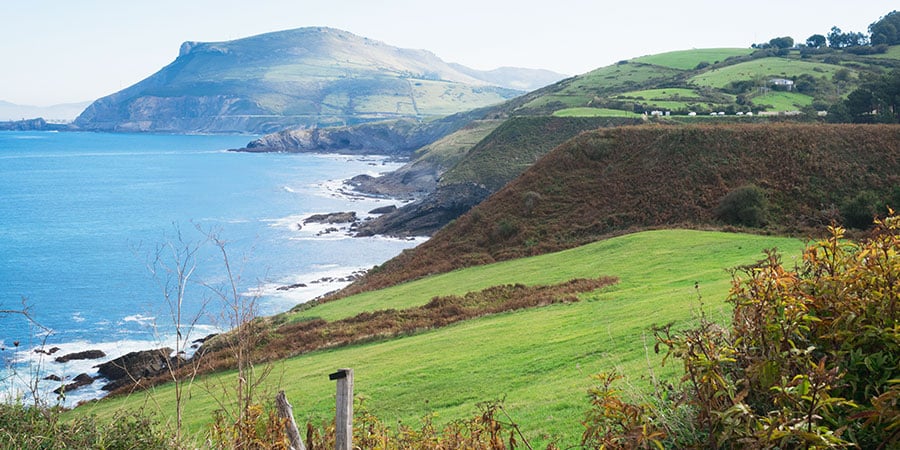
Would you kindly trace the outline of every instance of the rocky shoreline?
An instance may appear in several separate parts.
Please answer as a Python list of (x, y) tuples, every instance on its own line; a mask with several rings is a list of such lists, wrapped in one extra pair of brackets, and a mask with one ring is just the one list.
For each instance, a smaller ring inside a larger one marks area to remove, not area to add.
[[(64, 402), (67, 395), (72, 397), (73, 406), (102, 397), (104, 392), (111, 392), (137, 386), (142, 380), (157, 377), (201, 357), (203, 344), (215, 335), (193, 341), (188, 352), (180, 352), (168, 346), (161, 345), (157, 347), (127, 352), (110, 359), (108, 353), (96, 348), (74, 349), (65, 353), (58, 347), (34, 349), (35, 356), (48, 357), (44, 373), (49, 374), (42, 378), (46, 392), (51, 392)], [(338, 234), (352, 237), (373, 235), (359, 232), (370, 222), (382, 216), (395, 213), (400, 209), (396, 203), (372, 209), (363, 214), (352, 211), (339, 211), (309, 215), (297, 221), (295, 229), (319, 237)], [(324, 293), (316, 295), (312, 299), (333, 293), (337, 288), (325, 290), (330, 285), (349, 284), (365, 275), (367, 270), (355, 270), (345, 274), (320, 274), (308, 280), (275, 286), (273, 290), (284, 293), (305, 288)], [(346, 181), (338, 187), (329, 188), (333, 194), (351, 197), (383, 197), (379, 195), (368, 195), (355, 189)]]

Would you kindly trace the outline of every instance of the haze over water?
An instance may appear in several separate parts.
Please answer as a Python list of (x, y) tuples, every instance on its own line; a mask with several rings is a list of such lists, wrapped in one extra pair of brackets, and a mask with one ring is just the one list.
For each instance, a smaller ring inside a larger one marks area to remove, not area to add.
[[(379, 158), (328, 155), (235, 153), (222, 150), (244, 146), (251, 136), (203, 136), (76, 133), (0, 132), (0, 309), (18, 309), (25, 297), (35, 319), (52, 330), (47, 345), (61, 347), (61, 352), (98, 348), (115, 355), (164, 343), (172, 330), (161, 288), (148, 269), (158, 245), (177, 241), (176, 229), (189, 244), (205, 239), (199, 228), (225, 240), (230, 262), (240, 281), (240, 292), (261, 292), (260, 314), (276, 313), (341, 285), (313, 282), (325, 276), (340, 276), (381, 263), (417, 242), (383, 238), (351, 238), (340, 232), (317, 236), (322, 227), (309, 225), (300, 230), (297, 225), (309, 214), (353, 210), (363, 217), (371, 209), (397, 202), (341, 195), (337, 190), (341, 180), (361, 173), (378, 174), (398, 167)], [(211, 296), (209, 290), (195, 284), (188, 292), (186, 317), (201, 316), (200, 324), (192, 339), (223, 325), (219, 312), (221, 306), (213, 300), (202, 314), (199, 305)], [(15, 316), (0, 317), (0, 346), (8, 348), (17, 340), (29, 358), (41, 335)], [(214, 285), (227, 280), (221, 259), (213, 245), (204, 245), (193, 280)], [(89, 372), (98, 361), (83, 363), (45, 363), (48, 372)], [(280, 292), (274, 288), (295, 283), (305, 283), (309, 287)], [(11, 359), (11, 351), (0, 352), (4, 359)]]

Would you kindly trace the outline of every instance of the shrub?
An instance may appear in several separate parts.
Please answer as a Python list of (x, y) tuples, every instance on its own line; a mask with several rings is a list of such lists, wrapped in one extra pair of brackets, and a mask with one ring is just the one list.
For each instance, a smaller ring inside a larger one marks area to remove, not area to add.
[(700, 327), (681, 332), (672, 332), (671, 325), (655, 328), (658, 344), (668, 348), (666, 356), (682, 360), (685, 368), (682, 397), (697, 410), (692, 426), (707, 434), (706, 448), (898, 448), (900, 440), (900, 294), (896, 286), (900, 276), (900, 217), (892, 217), (876, 221), (872, 237), (860, 243), (845, 240), (842, 228), (830, 227), (831, 237), (806, 248), (801, 266), (792, 270), (784, 267), (775, 251), (768, 251), (765, 260), (736, 272), (729, 300), (734, 306), (732, 324), (728, 330), (701, 318)]
[(879, 198), (872, 191), (864, 191), (859, 193), (848, 201), (840, 208), (841, 216), (843, 217), (845, 225), (851, 228), (862, 229), (867, 229), (872, 226), (875, 217), (881, 208), (879, 204)]
[(26, 406), (20, 403), (4, 404), (0, 402), (0, 449), (95, 449), (99, 448), (114, 449), (166, 449), (181, 448), (180, 444), (160, 430), (159, 424), (153, 417), (142, 412), (120, 411), (109, 421), (101, 421), (93, 416), (80, 417), (64, 421), (60, 416), (62, 410), (58, 408), (43, 408)]
[(504, 241), (516, 235), (520, 230), (520, 226), (515, 221), (508, 219), (502, 219), (497, 224), (494, 230), (493, 235), (495, 241)]
[(534, 191), (526, 191), (522, 196), (523, 205), (523, 209), (526, 215), (531, 215), (534, 210), (537, 206), (541, 199), (541, 195)]
[(724, 196), (714, 211), (715, 216), (720, 220), (732, 225), (741, 225), (751, 227), (759, 227), (765, 225), (767, 212), (767, 203), (765, 191), (754, 185), (746, 185), (733, 190)]

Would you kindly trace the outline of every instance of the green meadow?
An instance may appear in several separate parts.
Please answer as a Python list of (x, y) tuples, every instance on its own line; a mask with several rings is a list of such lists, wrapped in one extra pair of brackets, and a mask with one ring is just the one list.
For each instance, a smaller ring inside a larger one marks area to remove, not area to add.
[(697, 49), (676, 51), (658, 54), (644, 56), (632, 59), (631, 61), (683, 70), (691, 70), (696, 68), (698, 64), (703, 62), (711, 64), (718, 63), (730, 57), (749, 55), (754, 50), (750, 48), (714, 48), (710, 49)]
[[(553, 284), (573, 279), (607, 275), (619, 277), (619, 284), (582, 296), (579, 302), (493, 315), (409, 336), (316, 352), (276, 362), (262, 389), (273, 395), (277, 389), (285, 389), (299, 423), (308, 420), (318, 425), (333, 417), (335, 387), (327, 375), (342, 366), (355, 369), (355, 394), (365, 398), (366, 407), (388, 425), (401, 422), (415, 426), (424, 414), (434, 414), (437, 423), (472, 417), (479, 402), (502, 399), (507, 410), (536, 448), (556, 439), (564, 447), (576, 443), (582, 431), (580, 421), (588, 406), (586, 394), (592, 373), (616, 369), (627, 375), (626, 390), (648, 389), (650, 375), (674, 381), (682, 368), (675, 363), (660, 368), (661, 356), (653, 353), (652, 325), (675, 322), (682, 327), (691, 324), (701, 306), (708, 316), (724, 322), (729, 318), (729, 307), (725, 301), (730, 284), (729, 268), (760, 260), (764, 249), (778, 247), (787, 263), (799, 257), (804, 243), (796, 239), (731, 233), (684, 230), (660, 230), (621, 236), (561, 252), (465, 269), (327, 303), (282, 317), (290, 322), (318, 317), (333, 320), (379, 309), (421, 306), (437, 295), (460, 294), (506, 283)], [(185, 404), (185, 423), (189, 433), (203, 433), (224, 395), (221, 387), (235, 384), (235, 373), (222, 373), (194, 380)], [(122, 408), (145, 408), (170, 418), (175, 409), (173, 387), (165, 386), (83, 406), (69, 414), (97, 414), (106, 418)]]
[(555, 111), (552, 116), (559, 117), (618, 117), (637, 118), (642, 115), (629, 111), (620, 110), (605, 108), (578, 107), (568, 108)]
[(771, 91), (763, 95), (755, 96), (752, 99), (754, 104), (759, 105), (769, 105), (773, 107), (766, 109), (770, 111), (790, 111), (799, 110), (804, 107), (812, 104), (813, 98), (807, 95), (794, 92), (775, 91)]
[(699, 74), (689, 79), (694, 85), (722, 88), (735, 81), (750, 80), (772, 77), (795, 77), (805, 73), (818, 74), (815, 76), (824, 76), (831, 79), (836, 71), (840, 70), (842, 66), (820, 63), (810, 62), (774, 57), (769, 57), (749, 61), (712, 70)]

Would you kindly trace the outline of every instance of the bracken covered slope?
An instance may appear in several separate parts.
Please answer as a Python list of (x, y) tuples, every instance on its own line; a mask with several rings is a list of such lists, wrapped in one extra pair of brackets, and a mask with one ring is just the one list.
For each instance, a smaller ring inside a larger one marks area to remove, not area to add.
[(900, 178), (900, 126), (771, 124), (767, 125), (675, 126), (641, 126), (604, 129), (584, 133), (559, 146), (523, 174), (474, 209), (439, 231), (428, 241), (375, 268), (370, 274), (341, 293), (346, 294), (382, 287), (427, 275), (469, 266), (570, 248), (625, 231), (656, 227), (706, 227), (723, 225), (713, 212), (728, 193), (747, 185), (755, 185), (765, 191), (768, 203), (765, 232), (799, 233), (840, 219), (839, 208), (861, 193), (868, 193), (886, 203), (896, 196)]

